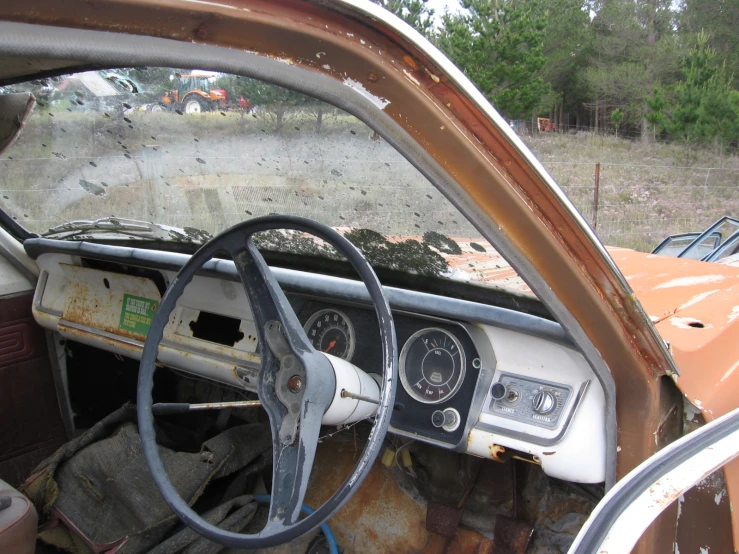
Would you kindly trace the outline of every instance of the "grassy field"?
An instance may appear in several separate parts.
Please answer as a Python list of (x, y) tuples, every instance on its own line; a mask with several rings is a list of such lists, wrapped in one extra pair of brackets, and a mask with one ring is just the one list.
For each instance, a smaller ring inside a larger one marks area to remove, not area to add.
[(689, 153), (684, 146), (659, 143), (647, 145), (634, 141), (585, 133), (575, 135), (543, 134), (523, 139), (590, 223), (594, 222), (593, 200), (595, 164), (601, 163), (599, 200), (596, 232), (605, 244), (628, 247), (648, 252), (668, 234), (702, 230), (723, 215), (739, 216), (739, 156), (718, 155), (708, 150), (699, 150)]
[[(417, 236), (431, 230), (458, 237), (471, 237), (477, 234), (453, 206), (383, 140), (375, 140), (367, 126), (346, 114), (328, 113), (318, 133), (314, 113), (293, 114), (279, 131), (267, 114), (211, 113), (189, 116), (135, 112), (125, 115), (118, 110), (104, 108), (77, 112), (57, 108), (34, 113), (17, 144), (0, 158), (0, 204), (30, 230), (40, 232), (69, 220), (98, 218), (111, 215), (217, 232), (246, 218), (277, 212), (307, 216), (336, 227), (369, 227), (384, 234)], [(667, 234), (701, 230), (724, 214), (739, 216), (739, 158), (698, 151), (688, 157), (684, 147), (662, 144), (644, 145), (629, 140), (583, 133), (575, 135), (544, 134), (523, 138), (590, 223), (594, 224), (593, 179), (596, 162), (601, 163), (600, 194), (596, 232), (604, 243), (649, 251)]]

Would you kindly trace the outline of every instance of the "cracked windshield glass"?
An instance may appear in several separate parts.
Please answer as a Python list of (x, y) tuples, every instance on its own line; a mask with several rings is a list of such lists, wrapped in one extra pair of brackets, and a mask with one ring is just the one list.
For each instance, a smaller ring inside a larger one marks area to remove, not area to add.
[[(243, 220), (274, 213), (308, 217), (343, 231), (376, 265), (418, 274), (434, 275), (521, 290), (526, 288), (510, 267), (450, 203), (414, 167), (369, 127), (345, 112), (307, 96), (249, 78), (192, 69), (138, 68), (78, 73), (5, 87), (3, 93), (32, 92), (37, 103), (16, 143), (1, 155), (2, 208), (27, 230), (52, 238), (75, 240), (157, 240), (198, 243)], [(298, 234), (276, 232), (260, 237), (259, 247), (308, 254), (331, 255), (319, 242)]]

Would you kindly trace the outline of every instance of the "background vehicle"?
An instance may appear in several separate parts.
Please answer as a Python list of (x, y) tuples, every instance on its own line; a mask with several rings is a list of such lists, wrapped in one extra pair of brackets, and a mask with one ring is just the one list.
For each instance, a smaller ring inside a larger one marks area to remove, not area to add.
[(685, 233), (666, 237), (651, 253), (690, 259), (699, 259), (705, 261), (727, 263), (736, 263), (734, 257), (739, 251), (739, 220), (728, 216), (720, 219), (703, 232)]
[(211, 81), (215, 78), (215, 73), (197, 71), (185, 74), (178, 73), (173, 75), (173, 81), (175, 88), (164, 93), (159, 104), (151, 104), (150, 111), (159, 111), (163, 108), (173, 110), (179, 110), (187, 114), (195, 114), (208, 111), (224, 109), (229, 105), (228, 93), (224, 89), (212, 88)]

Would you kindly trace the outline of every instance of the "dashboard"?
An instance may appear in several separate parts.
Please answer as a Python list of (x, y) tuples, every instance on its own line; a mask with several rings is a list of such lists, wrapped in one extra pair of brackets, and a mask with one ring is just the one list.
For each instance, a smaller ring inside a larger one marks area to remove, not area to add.
[[(445, 448), (500, 461), (516, 456), (540, 464), (548, 475), (575, 482), (599, 483), (605, 480), (605, 401), (603, 391), (593, 372), (556, 323), (497, 307), (386, 286), (385, 291), (393, 311), (399, 351), (399, 378), (390, 432)], [(148, 326), (162, 294), (188, 255), (79, 242), (30, 239), (24, 245), (41, 270), (34, 298), (33, 315), (41, 325), (70, 339), (136, 359), (140, 358)], [(164, 365), (233, 386), (255, 391), (260, 362), (258, 335), (247, 298), (231, 261), (211, 260), (187, 287), (171, 317), (161, 344), (159, 358)], [(274, 267), (274, 272), (313, 345), (320, 350), (347, 360), (368, 373), (377, 373), (382, 364), (378, 323), (362, 282)]]

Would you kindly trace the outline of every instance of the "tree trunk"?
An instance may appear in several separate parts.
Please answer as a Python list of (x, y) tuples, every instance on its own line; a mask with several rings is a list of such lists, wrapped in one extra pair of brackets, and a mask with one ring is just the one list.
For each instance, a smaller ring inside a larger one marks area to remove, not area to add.
[(641, 121), (641, 141), (646, 144), (650, 142), (649, 124), (646, 118), (647, 117), (643, 117)]
[(563, 96), (563, 100), (559, 107), (559, 112), (557, 128), (558, 131), (562, 132), (564, 124), (564, 94)]
[[(647, 0), (647, 4), (646, 15), (647, 19), (646, 23), (647, 29), (647, 52), (646, 65), (648, 81), (647, 85), (650, 93), (654, 88), (655, 80), (653, 58), (656, 43), (658, 39), (658, 32), (656, 26), (657, 4), (658, 0)], [(641, 121), (641, 141), (646, 144), (650, 142), (649, 126), (645, 116)]]

